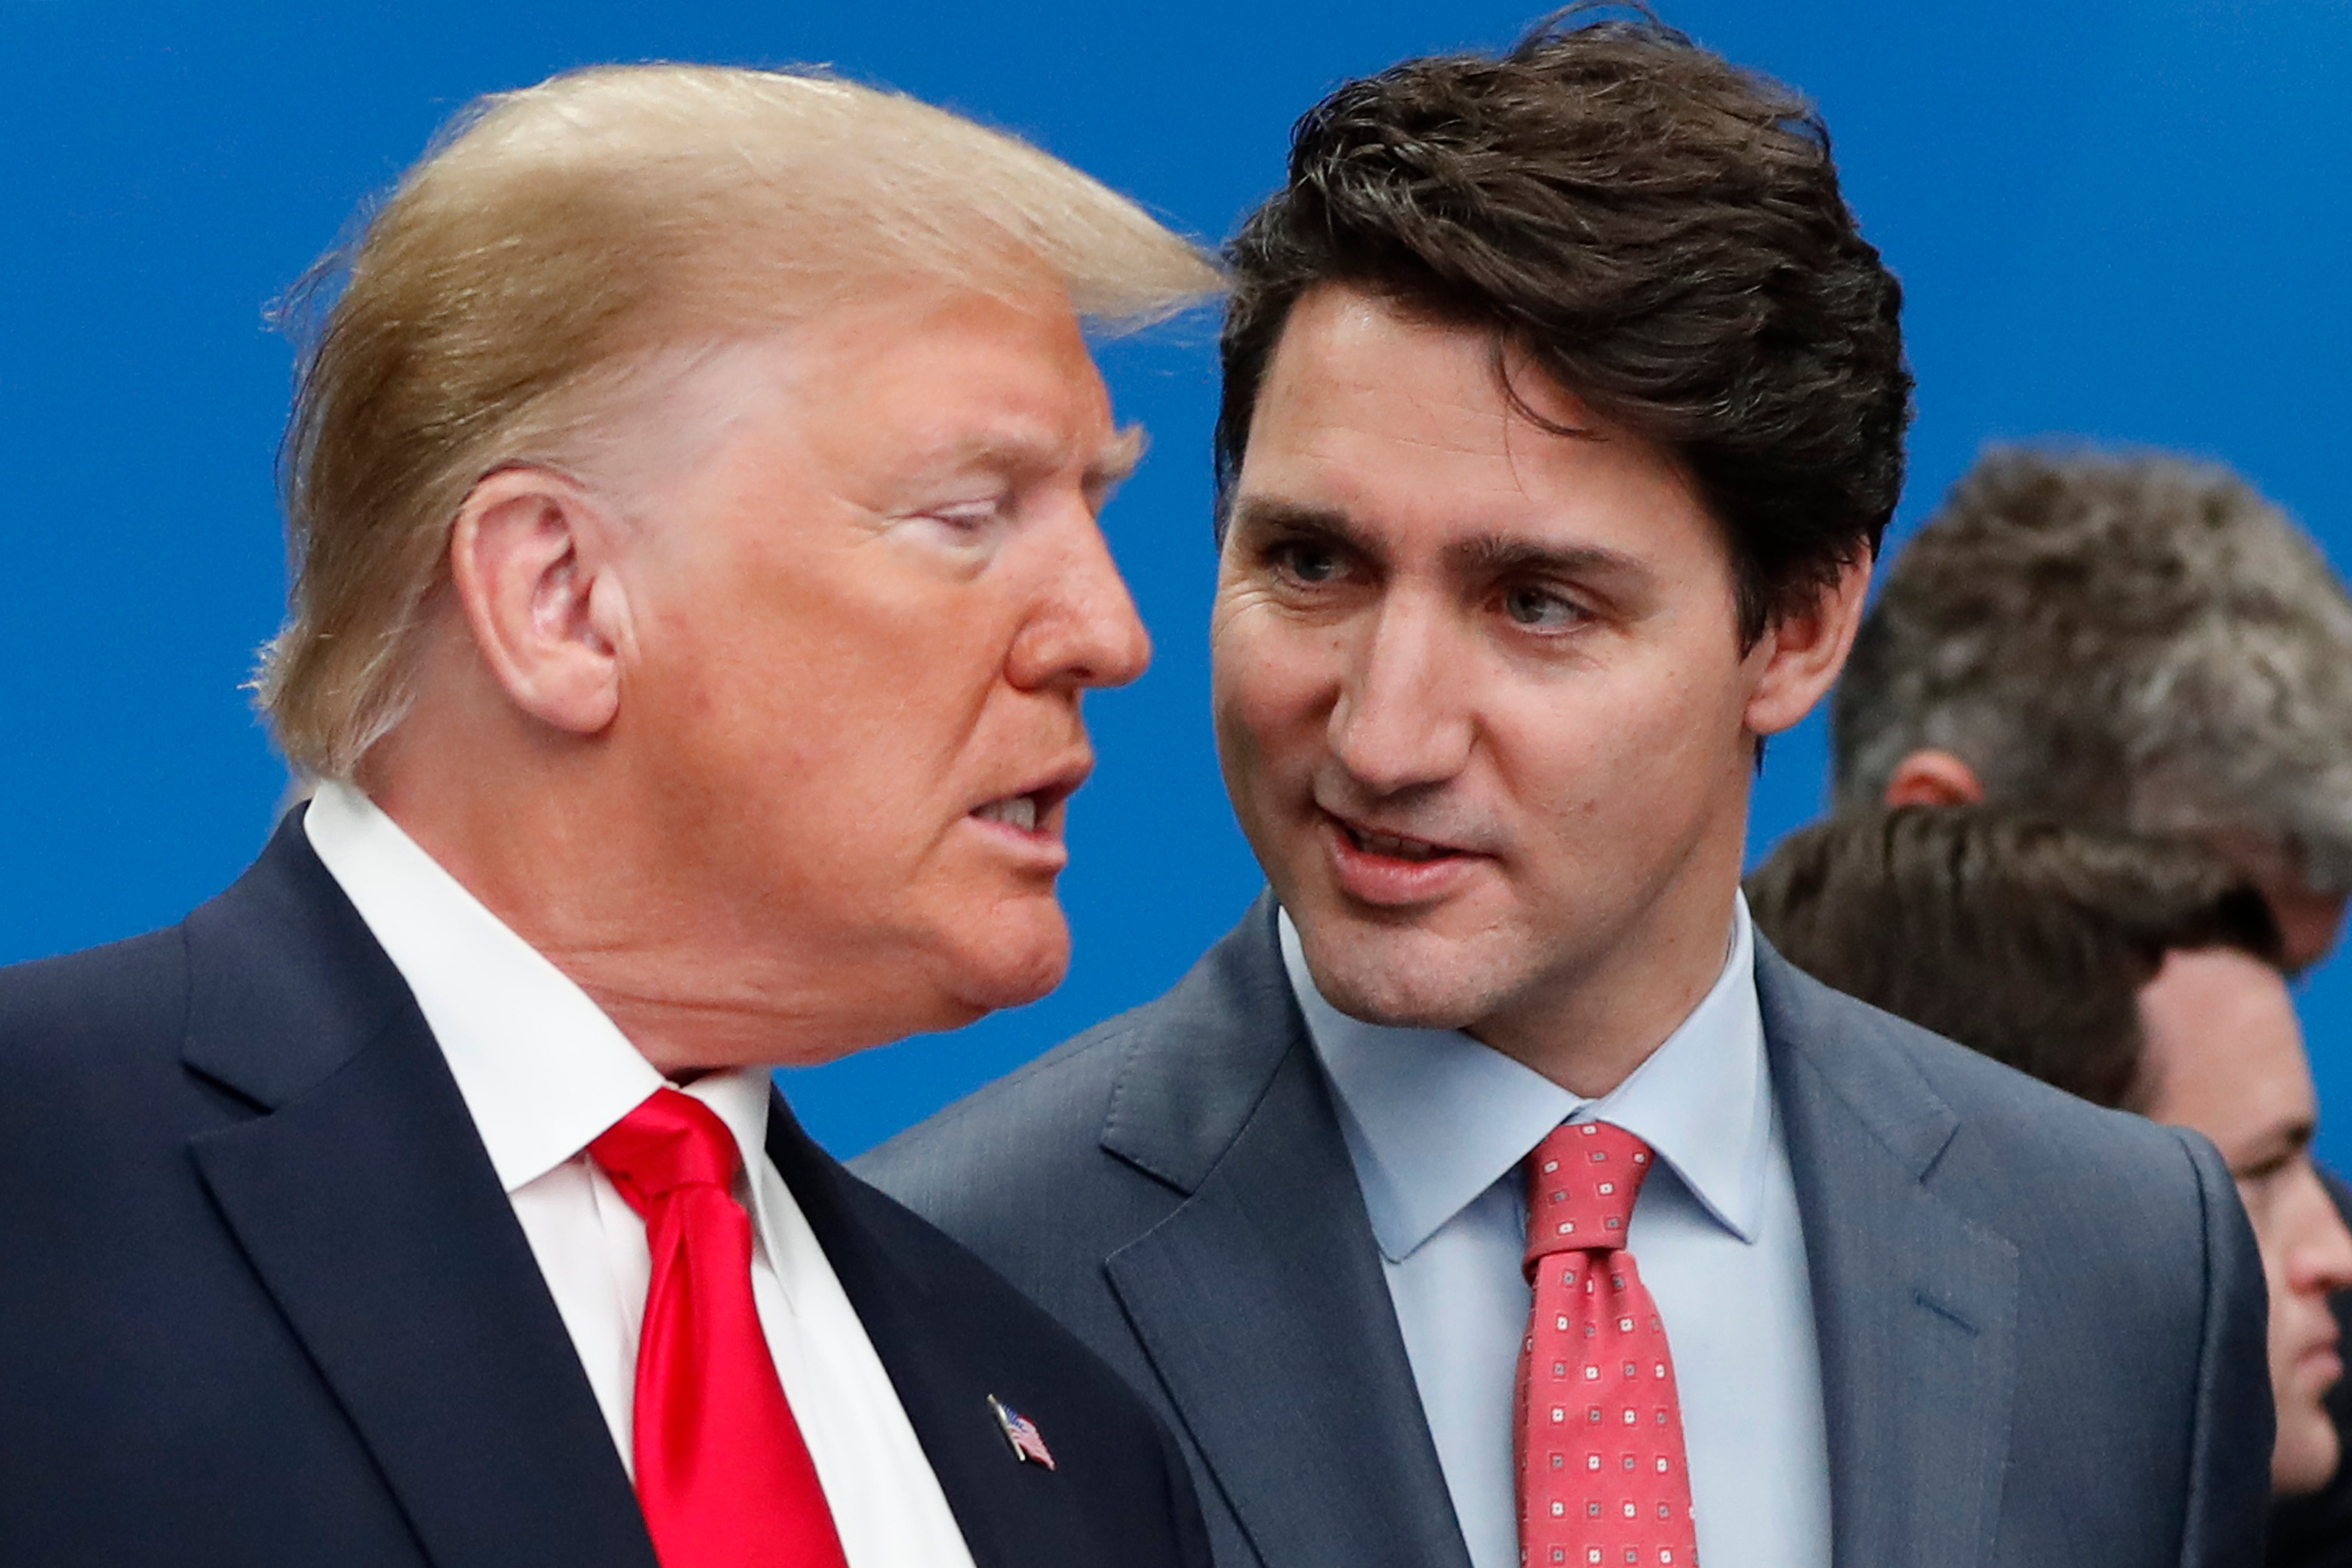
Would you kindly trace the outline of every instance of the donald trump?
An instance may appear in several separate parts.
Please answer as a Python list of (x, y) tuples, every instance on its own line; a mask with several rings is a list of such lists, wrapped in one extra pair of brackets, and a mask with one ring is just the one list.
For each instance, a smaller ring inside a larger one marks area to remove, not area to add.
[(464, 114), (320, 279), (289, 443), (292, 609), (258, 679), (276, 739), (318, 788), (237, 884), (170, 931), (0, 973), (0, 1533), (13, 1559), (51, 1564), (791, 1564), (1199, 1563), (1204, 1552), (1185, 1470), (1154, 1421), (1100, 1364), (975, 1260), (817, 1151), (768, 1084), (770, 1066), (819, 1060), (1037, 996), (1061, 977), (1068, 940), (1055, 896), (1066, 803), (1091, 764), (1079, 700), (1142, 670), (1148, 643), (1096, 523), (1139, 444), (1116, 426), (1081, 327), (1160, 316), (1213, 288), (1213, 268), (1129, 203), (1032, 148), (908, 99), (818, 77), (689, 67), (592, 69), (488, 100)]

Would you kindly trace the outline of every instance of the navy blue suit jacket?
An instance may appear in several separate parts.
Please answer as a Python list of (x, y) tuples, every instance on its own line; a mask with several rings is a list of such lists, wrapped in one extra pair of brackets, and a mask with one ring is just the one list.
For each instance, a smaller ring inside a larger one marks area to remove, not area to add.
[[(47, 1568), (656, 1568), (629, 1482), (551, 1298), (433, 1037), (401, 977), (290, 819), (247, 877), (177, 927), (108, 948), (0, 971), (0, 1560)], [(1088, 1352), (962, 1248), (845, 1172), (807, 1140), (779, 1099), (768, 1145), (887, 1367), (979, 1567), (1203, 1568), (1208, 1550), (1182, 1460), (1147, 1408)], [(992, 1394), (1036, 1422), (1059, 1468), (1018, 1463), (986, 1404)]]
[[(2260, 1563), (2272, 1436), (2263, 1279), (2251, 1232), (2220, 1158), (2203, 1139), (2083, 1103), (1817, 984), (1759, 942), (1757, 974), (1771, 1079), (1786, 1134), (1808, 1252), (1827, 1418), (1834, 1559), (1839, 1568), (2242, 1568)], [(1265, 900), (1167, 996), (1095, 1029), (856, 1163), (857, 1169), (956, 1236), (1055, 1313), (1158, 1402), (1194, 1460), (1220, 1568), (1468, 1568), (1351, 1163), (1277, 950), (1272, 903)]]

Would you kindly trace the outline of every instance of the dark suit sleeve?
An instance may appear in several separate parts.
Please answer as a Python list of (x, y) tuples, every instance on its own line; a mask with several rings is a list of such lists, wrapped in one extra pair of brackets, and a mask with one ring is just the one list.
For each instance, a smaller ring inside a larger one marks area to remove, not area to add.
[(2176, 1129), (2196, 1173), (2203, 1208), (2205, 1244), (2205, 1321), (2198, 1372), (2196, 1413), (2180, 1561), (2184, 1568), (2251, 1568), (2261, 1562), (2274, 1434), (2267, 1358), (2267, 1301), (2259, 1252), (2233, 1184), (2213, 1145), (2197, 1134)]
[[(2352, 1568), (2352, 1465), (2339, 1461), (2335, 1476), (2319, 1492), (2278, 1502), (2272, 1513), (2266, 1568)], [(2326, 1406), (2343, 1447), (2347, 1434), (2352, 1434), (2352, 1377), (2341, 1378), (2327, 1395)], [(2352, 1185), (2324, 1166), (2317, 1173), (2340, 1215), (2352, 1225)], [(2335, 1293), (2330, 1303), (2344, 1342), (2352, 1346), (2352, 1289)]]

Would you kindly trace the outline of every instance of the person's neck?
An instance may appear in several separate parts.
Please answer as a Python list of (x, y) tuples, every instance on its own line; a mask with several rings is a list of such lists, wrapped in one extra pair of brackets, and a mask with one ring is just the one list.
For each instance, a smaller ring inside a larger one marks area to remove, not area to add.
[(1732, 878), (1694, 879), (1618, 932), (1605, 948), (1547, 985), (1536, 987), (1465, 1032), (1584, 1099), (1597, 1099), (1618, 1088), (1672, 1037), (1720, 980), (1730, 951), (1738, 888), (1735, 859)]
[(565, 768), (470, 755), (466, 767), (415, 765), (428, 760), (414, 754), (370, 770), (361, 785), (394, 823), (489, 911), (582, 989), (652, 1065), (675, 1081), (739, 1067), (797, 1065), (880, 1041), (874, 1019), (844, 1006), (855, 991), (781, 933), (717, 920), (656, 846), (631, 830), (641, 816), (605, 799)]

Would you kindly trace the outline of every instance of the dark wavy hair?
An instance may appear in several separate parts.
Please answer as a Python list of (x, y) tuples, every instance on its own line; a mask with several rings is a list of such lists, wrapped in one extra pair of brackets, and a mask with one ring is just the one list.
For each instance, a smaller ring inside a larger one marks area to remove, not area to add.
[(2228, 947), (2279, 965), (2281, 937), (2261, 892), (2197, 840), (2128, 836), (1980, 807), (1911, 807), (1842, 815), (1790, 836), (1747, 881), (1747, 894), (1757, 927), (1790, 962), (1822, 982), (2097, 1104), (2134, 1109), (2146, 1101), (2137, 997), (2172, 951)]
[(1899, 336), (1900, 288), (1843, 201), (1825, 125), (1791, 90), (1736, 68), (1639, 7), (1577, 5), (1541, 22), (1505, 55), (1420, 58), (1339, 88), (1295, 126), (1287, 183), (1249, 217), (1226, 250), (1233, 287), (1222, 338), (1224, 392), (1215, 435), (1219, 533), (1244, 460), (1260, 387), (1291, 310), (1307, 290), (1328, 283), (1370, 292), (1435, 320), (1491, 330), (1498, 376), (1512, 348), (1601, 416), (1675, 452), (1727, 534), (1737, 564), (1741, 640), (1751, 644), (1776, 614), (1809, 600), (1848, 563), (1874, 552), (1901, 490), (1911, 385)]

